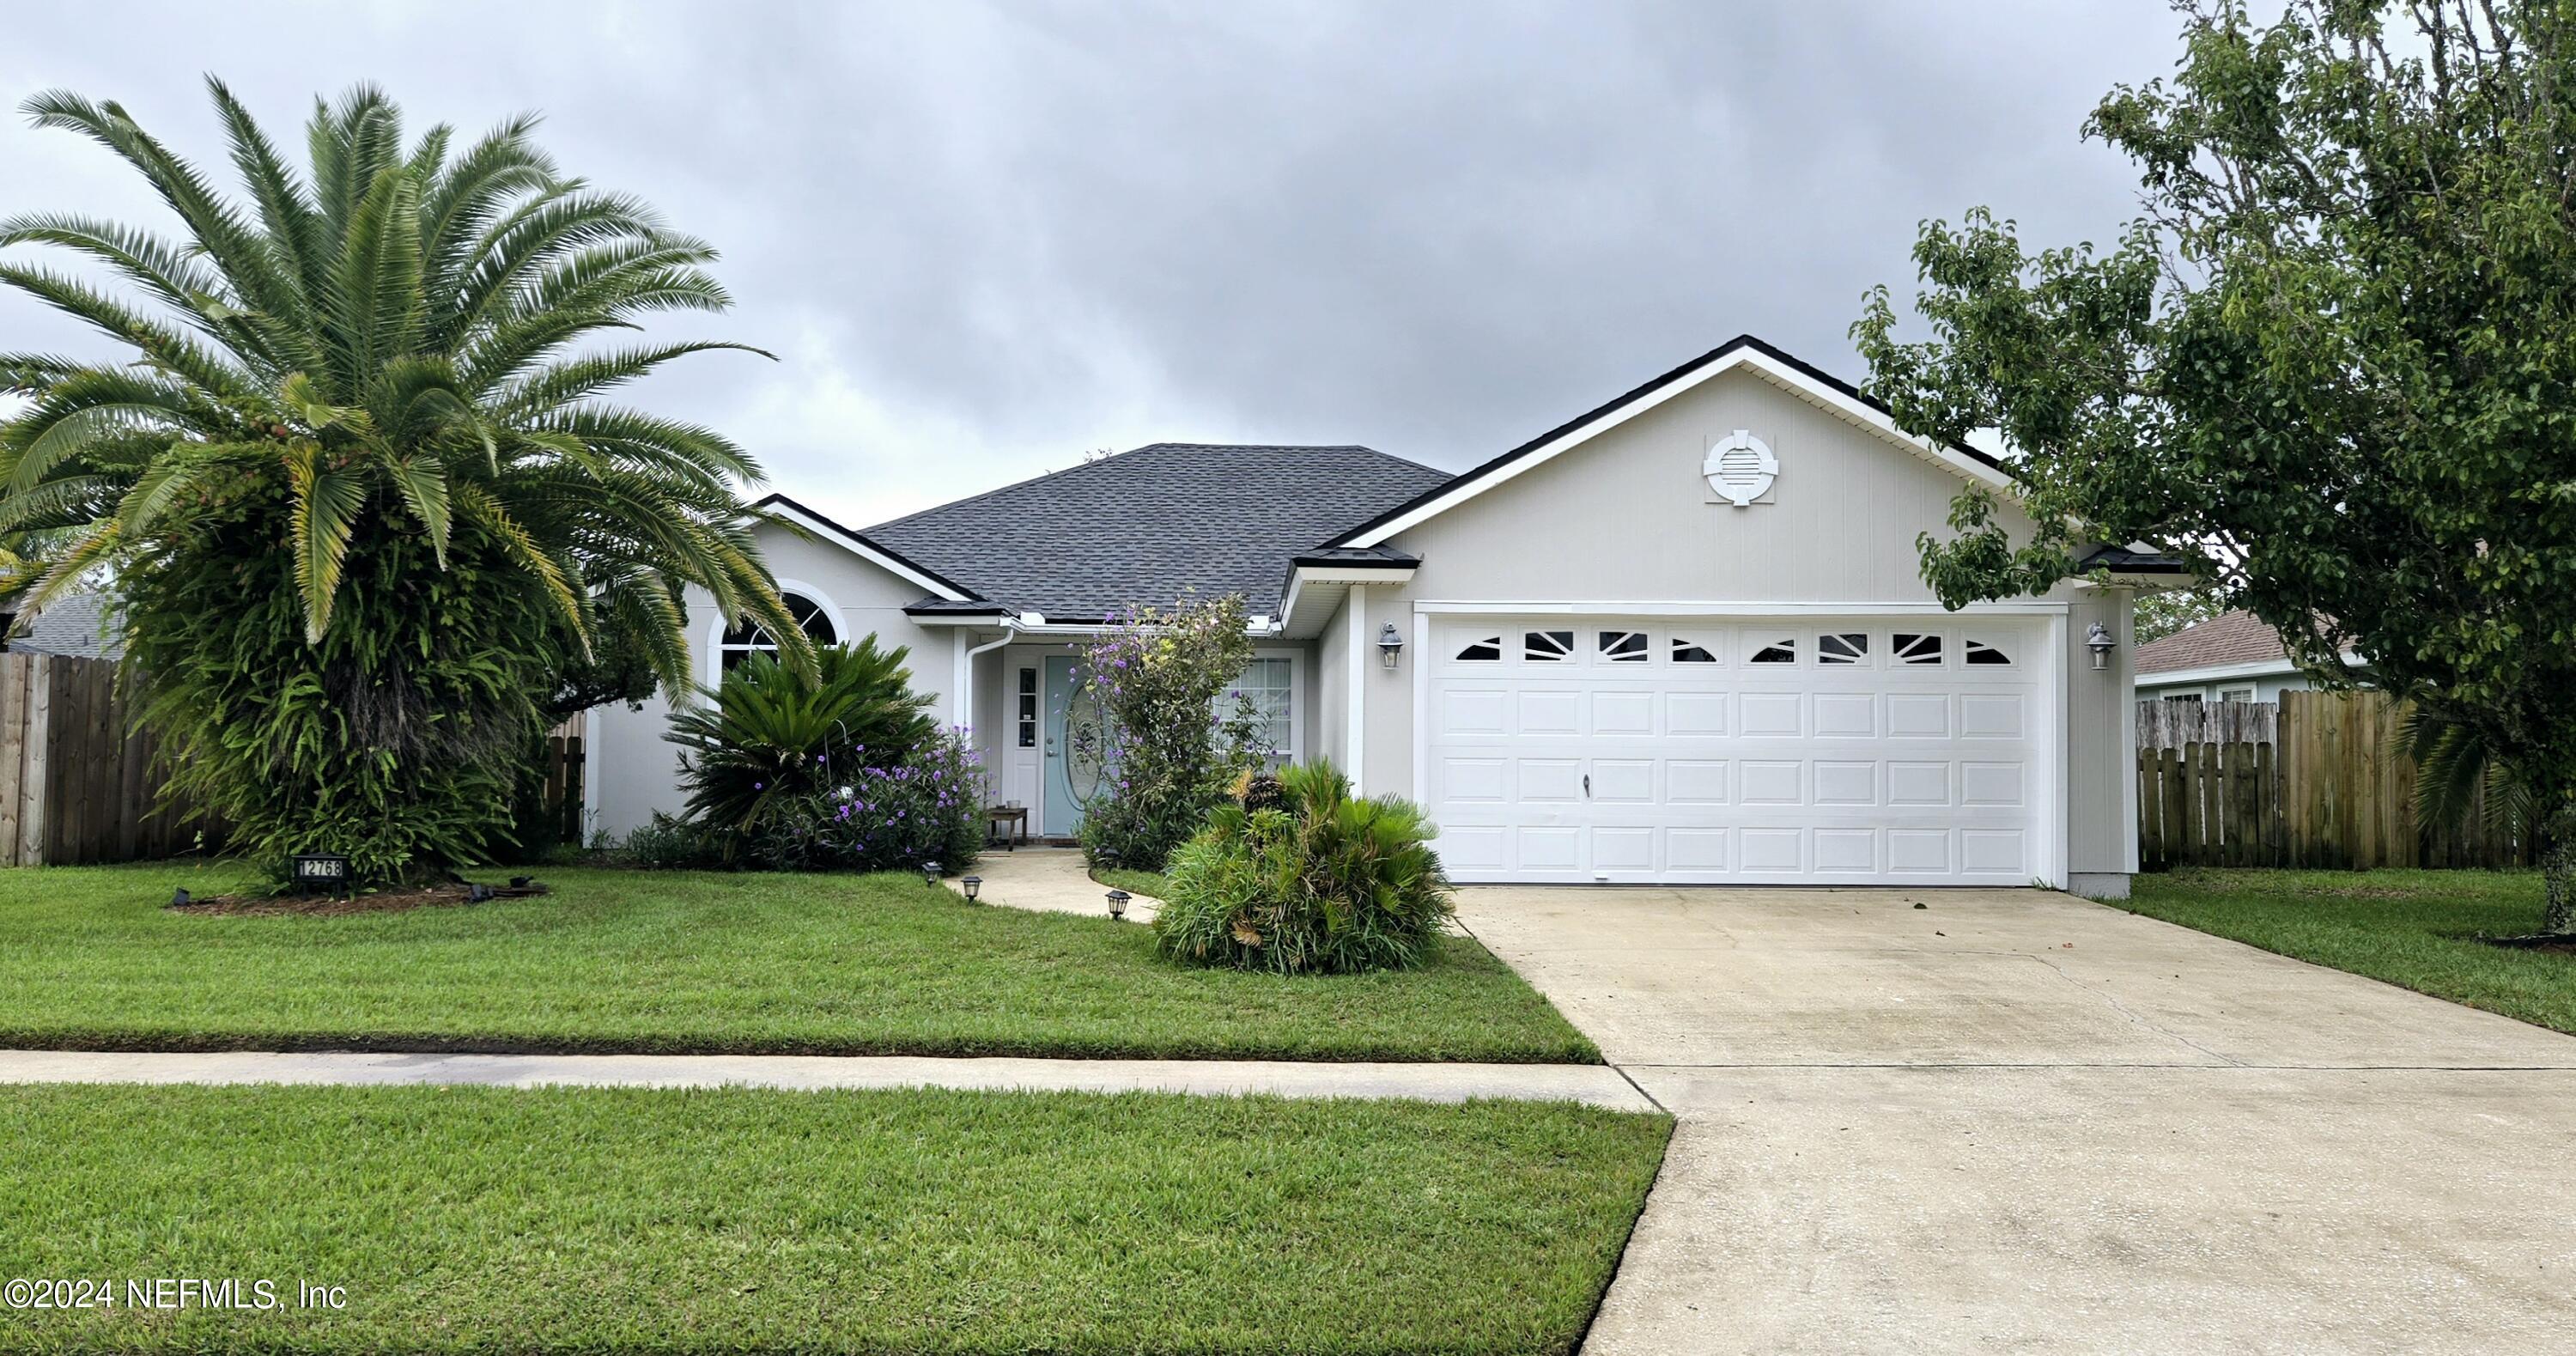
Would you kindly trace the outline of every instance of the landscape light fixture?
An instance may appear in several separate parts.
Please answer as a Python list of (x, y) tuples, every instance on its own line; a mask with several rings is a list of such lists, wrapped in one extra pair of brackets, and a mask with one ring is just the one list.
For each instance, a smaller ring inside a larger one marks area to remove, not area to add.
[(2090, 625), (2086, 643), (2090, 652), (2092, 669), (2099, 671), (2107, 669), (2109, 656), (2117, 643), (2103, 623), (2096, 622)]
[(1383, 668), (1392, 671), (1398, 667), (1400, 655), (1404, 642), (1394, 624), (1390, 622), (1382, 625), (1377, 642)]
[(943, 873), (940, 864), (934, 860), (926, 860), (921, 865), (921, 871), (925, 886), (936, 887)]
[(1106, 897), (1108, 910), (1113, 920), (1122, 920), (1131, 897), (1128, 891), (1113, 888), (1107, 892)]
[(971, 903), (977, 900), (982, 882), (981, 876), (976, 875), (968, 875), (963, 877), (961, 882), (966, 899)]

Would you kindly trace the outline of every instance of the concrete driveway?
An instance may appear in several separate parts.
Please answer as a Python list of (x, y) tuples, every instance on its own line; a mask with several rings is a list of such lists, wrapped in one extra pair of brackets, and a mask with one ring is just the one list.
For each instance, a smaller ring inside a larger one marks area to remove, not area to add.
[(2050, 892), (1476, 887), (1461, 891), (1461, 921), (1549, 996), (1682, 1125), (1586, 1353), (1877, 1351), (2576, 1351), (2576, 1039)]

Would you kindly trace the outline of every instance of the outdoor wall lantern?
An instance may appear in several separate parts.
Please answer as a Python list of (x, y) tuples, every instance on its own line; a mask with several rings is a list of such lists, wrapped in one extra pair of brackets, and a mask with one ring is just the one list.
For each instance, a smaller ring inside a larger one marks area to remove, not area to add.
[(943, 873), (940, 864), (934, 860), (927, 860), (922, 863), (921, 868), (923, 879), (926, 886), (936, 887)]
[(2103, 623), (2095, 622), (2090, 625), (2086, 643), (2090, 651), (2092, 669), (2099, 671), (2107, 669), (2109, 657), (2117, 643)]
[(291, 859), (291, 879), (304, 892), (320, 892), (338, 896), (348, 894), (352, 877), (350, 858), (339, 854), (296, 854)]
[(1390, 671), (1397, 669), (1404, 642), (1394, 624), (1390, 622), (1382, 626), (1377, 642), (1383, 668)]
[(968, 875), (963, 877), (961, 882), (965, 896), (970, 903), (977, 900), (982, 882), (981, 877), (976, 875)]
[(1122, 920), (1131, 897), (1128, 891), (1113, 888), (1106, 893), (1106, 900), (1109, 913), (1113, 920)]

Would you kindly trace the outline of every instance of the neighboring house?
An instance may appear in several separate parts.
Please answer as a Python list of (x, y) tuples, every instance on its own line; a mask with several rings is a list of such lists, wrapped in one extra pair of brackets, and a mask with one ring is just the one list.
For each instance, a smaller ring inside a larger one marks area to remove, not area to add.
[[(1028, 805), (1038, 833), (1072, 833), (1086, 787), (1063, 734), (1085, 699), (1074, 647), (1122, 607), (1242, 592), (1260, 644), (1245, 686), (1263, 701), (1281, 755), (1335, 760), (1369, 793), (1412, 797), (1439, 822), (1442, 858), (1458, 881), (2057, 885), (2122, 894), (2136, 863), (2129, 655), (2130, 585), (2169, 576), (2170, 563), (2109, 552), (2110, 585), (2070, 580), (2045, 597), (1943, 610), (1917, 574), (1916, 534), (1940, 530), (1963, 482), (2009, 494), (2010, 475), (1987, 454), (1910, 439), (1851, 387), (1748, 335), (1456, 476), (1362, 448), (1156, 444), (860, 530), (776, 496), (767, 506), (804, 530), (759, 529), (766, 560), (810, 634), (839, 642), (867, 633), (910, 647), (916, 686), (938, 695), (943, 718), (972, 728), (998, 800)], [(595, 825), (615, 834), (681, 804), (663, 706), (597, 711), (587, 780)], [(702, 595), (692, 600), (701, 679), (768, 640), (753, 627), (726, 628)], [(2098, 625), (2109, 648), (2099, 671), (2087, 639)]]
[(2135, 658), (2135, 693), (2138, 698), (2196, 701), (2276, 701), (2282, 691), (2311, 689), (2316, 685), (2295, 668), (2276, 630), (2247, 611), (2231, 611), (2139, 646)]
[(91, 591), (62, 595), (46, 605), (27, 621), (23, 633), (7, 637), (5, 648), (10, 651), (91, 658), (116, 657), (122, 649), (105, 596)]

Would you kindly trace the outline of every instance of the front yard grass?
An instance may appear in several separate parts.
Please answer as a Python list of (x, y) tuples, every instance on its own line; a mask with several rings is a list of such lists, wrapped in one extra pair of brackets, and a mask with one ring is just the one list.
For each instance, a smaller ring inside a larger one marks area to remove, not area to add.
[(242, 883), (230, 867), (160, 866), (0, 870), (0, 1046), (95, 1049), (262, 1049), (869, 1054), (1599, 1062), (1599, 1051), (1520, 978), (1469, 937), (1445, 938), (1438, 962), (1417, 972), (1299, 979), (1175, 967), (1154, 957), (1148, 929), (1098, 919), (970, 905), (913, 877), (547, 870), (550, 897), (344, 916), (185, 916), (159, 907), (177, 886), (208, 897)]
[(2576, 956), (2493, 947), (2474, 937), (2527, 935), (2537, 927), (2541, 915), (2542, 877), (2533, 871), (2374, 871), (2200, 870), (2137, 876), (2132, 897), (2118, 906), (2304, 960), (2363, 975), (2576, 1035)]
[[(1312, 1101), (1083, 1094), (586, 1089), (0, 1086), (0, 1253), (11, 1276), (108, 1278), (182, 1277), (272, 1281), (283, 1311), (0, 1308), (0, 1345), (11, 1351), (320, 1351), (1570, 1352), (1596, 1309), (1661, 1159), (1670, 1119), (1557, 1104)], [(345, 1287), (345, 1309), (294, 1309), (299, 1282)]]

